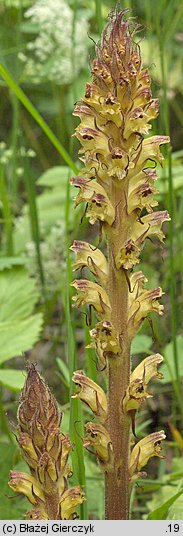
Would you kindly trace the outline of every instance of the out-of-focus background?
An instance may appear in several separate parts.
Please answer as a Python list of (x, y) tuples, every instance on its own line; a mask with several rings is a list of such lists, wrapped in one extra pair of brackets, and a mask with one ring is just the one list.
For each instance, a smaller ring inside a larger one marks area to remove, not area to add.
[[(91, 79), (89, 64), (94, 56), (95, 45), (107, 20), (109, 11), (116, 6), (114, 1), (70, 0), (0, 0), (0, 62), (3, 67), (0, 71), (0, 247), (0, 461), (0, 519), (22, 519), (28, 506), (25, 499), (13, 497), (7, 483), (10, 469), (26, 470), (16, 443), (16, 414), (20, 392), (24, 382), (27, 358), (36, 363), (64, 411), (62, 431), (69, 431), (76, 446), (72, 458), (74, 473), (71, 483), (80, 481), (87, 493), (88, 500), (79, 512), (82, 518), (104, 519), (103, 478), (94, 456), (82, 452), (80, 437), (87, 414), (75, 400), (70, 406), (70, 382), (74, 368), (84, 369), (95, 380), (106, 386), (105, 374), (98, 374), (96, 370), (96, 357), (92, 350), (84, 348), (89, 342), (89, 333), (84, 315), (71, 308), (72, 257), (69, 248), (74, 238), (88, 239), (98, 243), (98, 227), (90, 228), (86, 219), (80, 220), (85, 208), (73, 210), (74, 188), (69, 188), (69, 179), (80, 165), (77, 154), (79, 146), (73, 135), (77, 120), (72, 114), (75, 104), (84, 94), (85, 83)], [(183, 3), (178, 0), (128, 0), (121, 3), (121, 8), (129, 8), (129, 16), (137, 17), (142, 26), (142, 32), (138, 34), (143, 63), (150, 70), (153, 97), (160, 99), (160, 115), (152, 126), (152, 133), (171, 134), (171, 148), (164, 149), (164, 167), (159, 169), (158, 198), (160, 210), (168, 209), (173, 219), (166, 227), (166, 241), (164, 245), (149, 241), (143, 251), (141, 267), (148, 279), (149, 287), (161, 285), (165, 294), (163, 298), (166, 314), (160, 319), (152, 315), (152, 323), (145, 322), (132, 346), (132, 366), (151, 353), (161, 352), (165, 360), (162, 369), (164, 379), (152, 385), (153, 398), (143, 405), (137, 419), (137, 432), (140, 437), (164, 428), (167, 434), (166, 460), (153, 460), (147, 465), (148, 477), (134, 486), (131, 503), (132, 519), (145, 519), (160, 506), (164, 505), (164, 517), (170, 519), (183, 519), (183, 495), (175, 495), (181, 490), (183, 473), (183, 416), (182, 393), (183, 358), (183, 162)]]

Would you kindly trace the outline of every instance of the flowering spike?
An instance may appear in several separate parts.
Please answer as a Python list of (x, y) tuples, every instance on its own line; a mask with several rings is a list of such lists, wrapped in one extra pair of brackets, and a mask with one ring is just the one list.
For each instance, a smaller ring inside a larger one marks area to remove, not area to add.
[[(164, 432), (159, 432), (141, 441), (135, 447), (129, 460), (131, 421), (133, 432), (135, 413), (144, 398), (151, 396), (146, 389), (151, 378), (161, 376), (157, 369), (163, 358), (158, 354), (147, 358), (131, 373), (130, 349), (132, 340), (148, 314), (155, 311), (162, 316), (164, 307), (157, 301), (163, 294), (161, 287), (150, 289), (144, 288), (147, 280), (141, 271), (133, 272), (134, 266), (140, 262), (140, 257), (146, 238), (156, 237), (162, 242), (164, 238), (162, 225), (170, 219), (167, 211), (153, 211), (159, 202), (154, 197), (158, 191), (155, 184), (157, 179), (156, 166), (163, 163), (163, 156), (160, 149), (161, 145), (169, 143), (169, 137), (161, 135), (149, 136), (151, 126), (150, 121), (158, 116), (158, 100), (151, 97), (151, 80), (147, 69), (143, 69), (139, 43), (135, 43), (134, 35), (141, 27), (131, 18), (127, 18), (127, 10), (120, 11), (116, 9), (111, 14), (109, 21), (102, 35), (101, 41), (96, 47), (96, 56), (92, 65), (92, 81), (86, 85), (85, 96), (77, 103), (74, 114), (80, 118), (80, 122), (76, 129), (76, 137), (80, 140), (81, 148), (79, 152), (82, 163), (81, 176), (73, 178), (70, 182), (80, 190), (75, 203), (86, 202), (86, 213), (92, 225), (98, 219), (104, 228), (107, 244), (107, 271), (104, 269), (103, 256), (88, 254), (87, 248), (81, 253), (77, 250), (77, 257), (74, 268), (87, 266), (100, 284), (81, 279), (73, 282), (77, 292), (73, 299), (76, 306), (85, 305), (94, 307), (99, 320), (90, 332), (92, 341), (89, 346), (95, 348), (101, 371), (106, 369), (108, 374), (108, 399), (105, 403), (105, 416), (103, 422), (110, 437), (110, 444), (105, 433), (96, 423), (86, 425), (87, 433), (84, 444), (94, 446), (100, 465), (104, 455), (105, 461), (111, 459), (106, 445), (111, 445), (113, 461), (110, 471), (106, 471), (106, 519), (128, 519), (130, 494), (129, 477), (137, 473), (152, 455), (160, 455), (155, 438), (164, 439)], [(99, 387), (95, 384), (92, 396), (91, 389), (87, 392), (89, 403), (98, 419), (102, 422), (97, 400)], [(87, 377), (87, 391), (91, 381)], [(78, 397), (83, 398), (82, 387)], [(82, 376), (82, 384), (86, 377)], [(106, 278), (102, 275), (107, 272)]]
[[(34, 509), (27, 513), (28, 517), (32, 519), (72, 519), (74, 514), (74, 507), (82, 503), (84, 499), (83, 491), (78, 487), (76, 498), (75, 492), (75, 488), (70, 488), (67, 500), (67, 510), (62, 508), (67, 486), (67, 478), (70, 472), (70, 467), (68, 464), (68, 457), (72, 447), (69, 438), (60, 432), (60, 426), (61, 416), (58, 410), (56, 401), (45, 383), (38, 373), (34, 365), (30, 364), (27, 378), (22, 392), (21, 399), (18, 411), (18, 442), (24, 457), (31, 470), (32, 475), (27, 474), (15, 471), (11, 471), (11, 478), (9, 484), (13, 490), (24, 494), (34, 506)], [(69, 518), (65, 517), (68, 511)], [(75, 496), (75, 500), (73, 502), (73, 495)]]

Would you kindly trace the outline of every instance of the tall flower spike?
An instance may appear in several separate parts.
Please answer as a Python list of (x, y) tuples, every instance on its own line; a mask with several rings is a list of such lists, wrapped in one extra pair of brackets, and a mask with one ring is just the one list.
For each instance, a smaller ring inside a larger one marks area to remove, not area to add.
[(58, 410), (56, 401), (45, 383), (36, 370), (35, 366), (32, 363), (29, 367), (28, 375), (22, 392), (21, 399), (18, 411), (18, 442), (25, 460), (29, 466), (32, 475), (20, 472), (11, 471), (11, 478), (9, 484), (13, 490), (24, 494), (34, 507), (31, 511), (27, 513), (29, 519), (74, 519), (76, 508), (85, 500), (83, 492), (79, 487), (67, 489), (68, 487), (67, 479), (71, 470), (68, 464), (68, 457), (72, 447), (69, 438), (60, 431), (60, 426), (61, 416)]
[[(74, 268), (86, 266), (98, 281), (76, 280), (73, 284), (77, 292), (73, 299), (75, 306), (85, 305), (94, 307), (99, 321), (90, 331), (92, 341), (90, 345), (96, 352), (100, 370), (106, 369), (108, 374), (108, 399), (103, 422), (86, 424), (87, 433), (84, 443), (94, 448), (100, 464), (109, 463), (106, 473), (106, 519), (128, 519), (130, 494), (129, 478), (132, 478), (132, 466), (136, 475), (144, 464), (144, 460), (159, 452), (154, 436), (150, 436), (148, 441), (143, 440), (134, 447), (130, 462), (130, 439), (131, 425), (130, 412), (135, 412), (144, 398), (151, 396), (146, 389), (151, 378), (162, 375), (156, 370), (162, 359), (159, 354), (146, 358), (131, 374), (131, 365), (130, 352), (132, 339), (140, 328), (145, 318), (152, 312), (163, 315), (163, 306), (158, 301), (163, 293), (161, 288), (150, 289), (145, 287), (147, 280), (141, 271), (132, 271), (140, 261), (140, 256), (147, 238), (152, 237), (164, 241), (163, 224), (169, 220), (167, 210), (153, 211), (159, 202), (153, 197), (157, 192), (156, 185), (157, 175), (155, 167), (163, 162), (160, 146), (169, 142), (169, 136), (158, 135), (148, 136), (151, 126), (150, 121), (158, 116), (158, 100), (152, 98), (150, 86), (151, 82), (148, 70), (143, 68), (139, 44), (135, 42), (135, 33), (140, 31), (140, 25), (132, 18), (127, 19), (128, 10), (114, 10), (102, 35), (101, 41), (96, 47), (96, 56), (91, 67), (92, 79), (86, 86), (85, 96), (77, 103), (74, 113), (81, 120), (76, 129), (76, 136), (82, 145), (79, 151), (82, 166), (80, 176), (71, 179), (71, 184), (80, 189), (75, 203), (86, 202), (86, 213), (92, 225), (97, 219), (105, 232), (107, 247), (107, 261), (99, 254), (97, 249), (88, 256), (88, 245), (82, 245), (78, 250), (78, 240), (72, 247), (77, 256)], [(97, 404), (98, 388), (95, 383), (92, 403), (96, 417), (100, 421), (100, 414)], [(164, 433), (156, 432), (159, 439), (164, 439)], [(81, 389), (80, 398), (84, 400), (85, 395)], [(112, 454), (112, 465), (108, 449), (108, 445)], [(87, 379), (87, 387), (92, 380)]]

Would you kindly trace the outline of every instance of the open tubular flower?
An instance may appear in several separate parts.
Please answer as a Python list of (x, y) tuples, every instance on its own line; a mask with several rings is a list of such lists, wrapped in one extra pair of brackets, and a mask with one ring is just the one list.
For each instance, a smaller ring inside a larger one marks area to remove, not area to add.
[(107, 415), (107, 399), (105, 394), (102, 388), (92, 380), (85, 375), (82, 371), (75, 371), (73, 377), (73, 382), (80, 388), (79, 392), (73, 395), (72, 394), (72, 398), (80, 398), (84, 403), (88, 405), (93, 412), (99, 419), (101, 422), (105, 422)]
[[(67, 460), (72, 447), (68, 436), (63, 434), (60, 430), (61, 415), (59, 413), (56, 401), (45, 383), (36, 370), (35, 366), (31, 364), (22, 394), (18, 412), (18, 435), (17, 439), (23, 455), (31, 471), (31, 475), (15, 471), (11, 471), (11, 478), (9, 484), (13, 490), (24, 494), (34, 507), (27, 515), (32, 519), (73, 519), (75, 515), (75, 511), (78, 505), (85, 500), (82, 490), (79, 487), (68, 489), (67, 479), (71, 470)], [(67, 502), (64, 501), (67, 496)]]
[(75, 271), (82, 268), (87, 267), (90, 271), (101, 283), (106, 284), (108, 279), (108, 267), (106, 259), (102, 252), (99, 249), (84, 241), (75, 240), (70, 248), (76, 255), (76, 259), (73, 265), (73, 270)]
[(164, 310), (164, 306), (159, 303), (158, 299), (162, 297), (163, 293), (161, 287), (158, 287), (154, 289), (144, 289), (144, 285), (148, 280), (141, 271), (133, 273), (129, 280), (130, 286), (129, 304), (128, 313), (128, 329), (129, 337), (134, 337), (134, 336), (142, 325), (143, 321), (148, 315), (151, 312), (156, 312), (160, 315), (162, 315)]
[[(151, 81), (148, 70), (143, 68), (139, 44), (135, 43), (134, 35), (140, 28), (133, 18), (127, 19), (127, 11), (114, 10), (102, 35), (101, 41), (96, 47), (96, 56), (91, 67), (92, 81), (86, 84), (85, 96), (76, 105), (74, 113), (80, 121), (76, 129), (76, 136), (82, 144), (79, 153), (82, 166), (79, 177), (71, 178), (71, 184), (80, 189), (76, 199), (76, 205), (82, 202), (86, 203), (85, 213), (92, 225), (97, 220), (105, 233), (107, 244), (107, 261), (98, 253), (98, 249), (90, 253), (91, 244), (75, 242), (72, 248), (76, 253), (75, 269), (86, 266), (97, 280), (97, 283), (81, 279), (74, 281), (73, 285), (77, 292), (73, 299), (75, 306), (85, 305), (94, 307), (98, 318), (97, 324), (90, 331), (92, 341), (90, 345), (95, 349), (100, 369), (108, 371), (108, 404), (105, 398), (105, 420), (100, 420), (98, 401), (98, 388), (95, 383), (92, 396), (90, 388), (87, 395), (101, 426), (105, 425), (105, 430), (99, 428), (97, 423), (86, 425), (87, 433), (84, 443), (93, 447), (101, 465), (109, 461), (108, 444), (114, 460), (110, 469), (106, 473), (106, 511), (107, 519), (128, 519), (129, 511), (129, 477), (139, 472), (151, 456), (156, 455), (161, 456), (159, 442), (166, 437), (164, 432), (157, 432), (140, 441), (134, 448), (129, 459), (131, 423), (134, 432), (134, 416), (142, 401), (152, 395), (148, 391), (148, 384), (152, 377), (162, 378), (157, 369), (163, 358), (158, 353), (147, 358), (131, 373), (130, 349), (132, 340), (142, 325), (145, 318), (152, 312), (163, 315), (163, 306), (159, 302), (163, 292), (160, 286), (154, 289), (146, 288), (147, 279), (141, 271), (133, 271), (140, 261), (140, 256), (147, 238), (157, 238), (162, 242), (164, 238), (164, 224), (170, 219), (167, 210), (157, 211), (158, 201), (155, 196), (158, 191), (156, 187), (157, 174), (155, 169), (158, 164), (162, 165), (163, 159), (160, 148), (169, 142), (169, 137), (162, 135), (149, 136), (150, 122), (158, 116), (158, 100), (151, 97)], [(86, 394), (81, 385), (80, 398), (85, 398)], [(91, 380), (87, 379), (87, 391)], [(82, 383), (86, 381), (82, 375)], [(110, 437), (109, 443), (107, 433)]]
[(163, 361), (163, 357), (159, 354), (155, 354), (150, 356), (145, 359), (135, 368), (130, 377), (130, 382), (125, 394), (123, 401), (123, 410), (127, 412), (136, 412), (139, 408), (142, 402), (146, 399), (153, 396), (148, 392), (148, 384), (150, 380), (156, 377), (161, 380), (163, 377), (162, 373), (157, 370), (157, 368)]
[(86, 216), (88, 216), (90, 223), (93, 224), (98, 220), (96, 219), (106, 222), (110, 225), (114, 222), (115, 216), (115, 210), (110, 201), (103, 187), (95, 181), (89, 180), (83, 177), (79, 177), (71, 179), (71, 184), (75, 186), (80, 188), (80, 192), (76, 198), (75, 203), (76, 207), (82, 201), (89, 203), (86, 212)]
[(101, 286), (96, 283), (83, 279), (80, 279), (73, 281), (72, 285), (77, 291), (77, 295), (74, 295), (73, 298), (74, 303), (73, 306), (79, 307), (82, 305), (86, 305), (93, 306), (97, 313), (100, 318), (110, 318), (110, 314), (111, 310), (109, 299), (107, 294), (105, 290)]
[(93, 341), (88, 347), (94, 348), (101, 368), (105, 368), (107, 363), (107, 359), (112, 358), (117, 358), (120, 352), (121, 348), (121, 342), (117, 332), (110, 321), (103, 321), (105, 322), (100, 322), (96, 324), (95, 328), (90, 331), (90, 334)]
[(148, 462), (150, 458), (156, 456), (160, 458), (164, 458), (162, 451), (162, 447), (161, 443), (166, 437), (166, 436), (163, 430), (158, 432), (153, 433), (147, 436), (138, 442), (134, 447), (131, 454), (130, 461), (130, 466), (129, 470), (131, 477), (140, 471), (142, 467), (144, 467)]
[(110, 436), (106, 429), (103, 425), (97, 423), (89, 422), (86, 425), (86, 431), (87, 433), (83, 441), (84, 448), (93, 447), (95, 451), (100, 464), (102, 469), (106, 472), (110, 471), (113, 466), (113, 449), (111, 441)]

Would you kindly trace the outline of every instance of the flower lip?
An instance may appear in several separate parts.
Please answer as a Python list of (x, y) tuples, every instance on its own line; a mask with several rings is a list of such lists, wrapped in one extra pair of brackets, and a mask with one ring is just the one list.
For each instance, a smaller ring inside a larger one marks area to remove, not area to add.
[(130, 460), (130, 466), (129, 471), (132, 479), (134, 479), (136, 475), (141, 477), (141, 468), (145, 466), (148, 462), (150, 458), (156, 456), (160, 458), (166, 457), (162, 453), (162, 447), (161, 443), (166, 437), (164, 430), (159, 431), (149, 435), (144, 438), (137, 443), (132, 450)]
[(94, 414), (98, 417), (101, 422), (105, 422), (107, 415), (107, 399), (105, 394), (102, 388), (92, 380), (85, 375), (83, 371), (79, 370), (73, 373), (73, 382), (79, 387), (79, 391), (76, 394), (72, 395), (72, 398), (80, 398), (84, 403), (90, 407)]
[(107, 261), (103, 253), (99, 249), (84, 241), (74, 240), (74, 241), (70, 248), (76, 255), (76, 259), (73, 265), (73, 270), (81, 269), (86, 266), (94, 275), (98, 279), (106, 285), (108, 278), (108, 266)]

